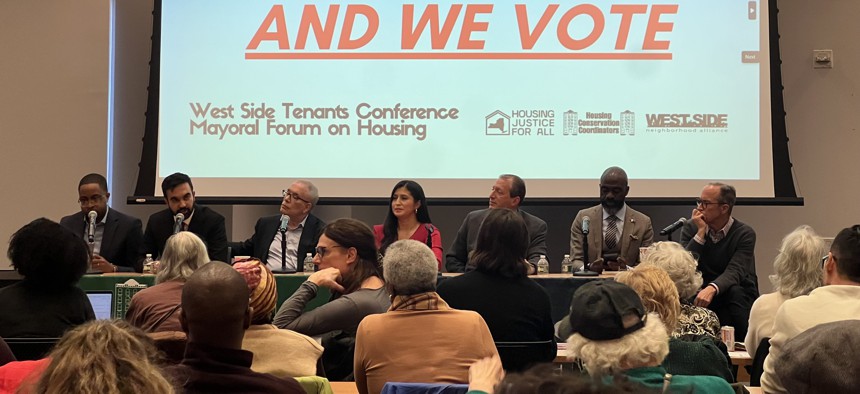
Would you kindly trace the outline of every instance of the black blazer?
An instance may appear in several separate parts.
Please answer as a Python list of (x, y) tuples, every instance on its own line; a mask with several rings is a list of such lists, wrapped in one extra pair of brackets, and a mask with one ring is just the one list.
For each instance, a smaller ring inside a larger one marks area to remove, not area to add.
[[(255, 225), (255, 232), (251, 237), (243, 242), (231, 242), (232, 252), (232, 256), (242, 256), (249, 255), (259, 259), (265, 264), (268, 257), (268, 250), (275, 237), (280, 225), (280, 215), (274, 215), (260, 218)], [(315, 248), (326, 224), (310, 213), (305, 222), (304, 228), (302, 232), (297, 250), (297, 270), (301, 270), (303, 261), (308, 252), (315, 256)]]
[[(130, 216), (111, 208), (108, 212), (99, 254), (112, 264), (117, 266), (118, 271), (131, 272), (142, 272), (142, 261), (139, 254), (143, 236), (141, 219)], [(64, 217), (60, 220), (60, 225), (70, 230), (79, 237), (83, 238), (86, 220), (83, 211)]]
[[(227, 254), (227, 241), (224, 217), (210, 208), (194, 204), (194, 212), (188, 230), (200, 237), (207, 247), (210, 260), (230, 263)], [(168, 208), (150, 215), (144, 235), (142, 255), (147, 253), (152, 254), (154, 258), (161, 255), (167, 240), (173, 233), (173, 214)]]

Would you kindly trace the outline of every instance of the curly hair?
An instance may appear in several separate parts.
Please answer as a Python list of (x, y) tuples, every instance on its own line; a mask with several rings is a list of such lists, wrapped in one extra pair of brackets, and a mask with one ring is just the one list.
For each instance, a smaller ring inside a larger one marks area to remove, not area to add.
[(687, 251), (679, 243), (668, 241), (664, 241), (655, 243), (649, 247), (646, 256), (642, 259), (642, 264), (652, 264), (664, 270), (669, 276), (676, 286), (679, 296), (681, 300), (687, 300), (695, 296), (698, 292), (702, 285), (703, 281), (701, 272), (697, 271), (697, 262), (691, 253)]
[(623, 371), (622, 366), (626, 368), (633, 368), (658, 365), (662, 363), (669, 351), (669, 336), (658, 315), (654, 313), (648, 313), (644, 327), (619, 339), (599, 341), (587, 339), (577, 332), (567, 339), (568, 351), (574, 357), (582, 360), (588, 373), (594, 377), (617, 374)]
[(193, 233), (188, 231), (183, 231), (171, 236), (166, 242), (164, 250), (159, 263), (159, 267), (156, 277), (156, 283), (161, 283), (174, 280), (186, 280), (194, 271), (210, 261), (208, 255), (207, 248), (201, 239)]
[(66, 333), (49, 355), (51, 361), (35, 385), (32, 393), (106, 393), (110, 394), (145, 393), (173, 393), (174, 389), (170, 382), (166, 379), (158, 365), (159, 356), (153, 342), (140, 330), (121, 320), (96, 320), (84, 324)]
[(59, 224), (45, 218), (39, 218), (22, 227), (10, 237), (7, 255), (16, 271), (23, 276), (25, 281), (29, 284), (48, 288), (74, 286), (86, 272), (89, 266), (90, 252), (84, 240)]
[(641, 265), (630, 271), (623, 271), (617, 274), (615, 280), (632, 288), (640, 297), (643, 305), (647, 311), (659, 314), (667, 330), (672, 333), (678, 325), (680, 310), (680, 304), (676, 288), (669, 276), (665, 271), (654, 265)]
[(388, 252), (383, 259), (383, 263), (386, 284), (392, 295), (407, 296), (435, 290), (438, 270), (435, 256), (428, 246), (420, 241), (412, 240), (399, 240), (389, 246)]
[(812, 290), (822, 285), (822, 277), (819, 259), (828, 252), (825, 243), (814, 231), (810, 226), (801, 225), (783, 238), (779, 248), (779, 252), (773, 263), (775, 273), (769, 276), (775, 290), (788, 298), (792, 298), (807, 294)]

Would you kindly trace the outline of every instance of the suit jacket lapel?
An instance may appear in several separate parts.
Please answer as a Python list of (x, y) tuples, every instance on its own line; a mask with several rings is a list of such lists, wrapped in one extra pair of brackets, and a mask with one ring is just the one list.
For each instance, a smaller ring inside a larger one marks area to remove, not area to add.
[(85, 216), (81, 211), (74, 216), (73, 223), (79, 223), (73, 226), (72, 230), (74, 234), (80, 238), (84, 238), (84, 228), (87, 224), (86, 221)]
[(624, 219), (624, 223), (622, 227), (621, 242), (621, 247), (619, 256), (627, 256), (630, 243), (630, 238), (635, 232), (635, 222), (633, 219), (633, 215), (632, 210), (628, 205)]
[(113, 247), (112, 240), (117, 229), (118, 225), (118, 219), (116, 214), (111, 214), (109, 210), (108, 216), (103, 229), (102, 241), (100, 247), (100, 255), (105, 256), (114, 256), (107, 252), (113, 252)]
[(269, 249), (277, 233), (280, 224), (279, 215), (273, 219), (267, 222), (260, 240), (255, 245), (256, 250), (255, 255), (265, 263), (268, 258)]
[(590, 248), (589, 254), (595, 256), (595, 258), (602, 258), (603, 236), (603, 211), (602, 206), (598, 206), (595, 213), (594, 217), (591, 218), (590, 232), (589, 236)]

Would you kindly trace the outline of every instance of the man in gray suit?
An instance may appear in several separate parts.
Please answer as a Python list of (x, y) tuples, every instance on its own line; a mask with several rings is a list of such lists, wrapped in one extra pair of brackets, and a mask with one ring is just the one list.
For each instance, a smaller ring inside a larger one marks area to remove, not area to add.
[(473, 270), (474, 266), (469, 263), (469, 255), (475, 248), (478, 234), (481, 225), (489, 209), (502, 208), (507, 208), (518, 212), (526, 223), (530, 240), (527, 255), (530, 274), (536, 272), (536, 265), (541, 255), (546, 255), (547, 251), (546, 243), (547, 225), (542, 219), (518, 209), (525, 197), (526, 189), (524, 181), (518, 176), (510, 174), (504, 174), (499, 177), (492, 189), (489, 199), (489, 208), (470, 212), (466, 217), (457, 233), (456, 238), (449, 252), (446, 256), (446, 268), (448, 272), (464, 272)]
[[(610, 167), (604, 171), (600, 179), (600, 205), (581, 210), (577, 214), (572, 224), (570, 241), (571, 257), (576, 268), (588, 263), (588, 268), (599, 272), (604, 269), (613, 270), (622, 269), (626, 266), (636, 266), (639, 262), (639, 247), (647, 247), (653, 243), (653, 230), (650, 218), (626, 205), (625, 200), (629, 190), (627, 173), (619, 167)], [(590, 229), (587, 240), (588, 244), (588, 259), (584, 261), (582, 222), (588, 216), (590, 223)]]

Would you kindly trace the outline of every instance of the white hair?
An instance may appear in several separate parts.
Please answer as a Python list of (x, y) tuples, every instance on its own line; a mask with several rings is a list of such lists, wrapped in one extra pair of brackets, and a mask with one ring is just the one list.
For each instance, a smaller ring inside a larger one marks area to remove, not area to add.
[(590, 376), (596, 377), (618, 373), (628, 369), (658, 365), (662, 363), (669, 351), (669, 336), (658, 314), (654, 313), (648, 313), (644, 327), (619, 339), (598, 341), (585, 338), (580, 333), (575, 333), (568, 338), (567, 343), (569, 354), (581, 360)]
[(166, 242), (164, 250), (159, 262), (159, 267), (156, 276), (156, 283), (161, 283), (173, 280), (186, 280), (194, 271), (210, 261), (208, 255), (207, 248), (201, 239), (193, 233), (188, 231), (183, 231), (171, 236)]
[(784, 237), (780, 245), (778, 254), (774, 261), (774, 274), (769, 277), (776, 291), (789, 298), (807, 294), (812, 290), (822, 285), (822, 277), (820, 263), (820, 258), (827, 253), (826, 245), (810, 226), (802, 225)]
[(307, 180), (301, 179), (294, 182), (299, 183), (307, 188), (310, 199), (310, 203), (314, 208), (316, 206), (319, 200), (319, 192), (317, 187), (311, 182)]
[(437, 261), (434, 254), (426, 244), (410, 239), (393, 242), (387, 249), (383, 259), (383, 271), (385, 281), (392, 295), (406, 296), (435, 290), (437, 278)]
[(702, 285), (703, 281), (701, 272), (697, 271), (697, 261), (690, 252), (685, 250), (680, 244), (669, 241), (665, 241), (655, 243), (649, 247), (645, 257), (642, 261), (643, 264), (652, 264), (662, 269), (667, 273), (674, 283), (678, 291), (681, 300), (688, 300), (697, 294)]

